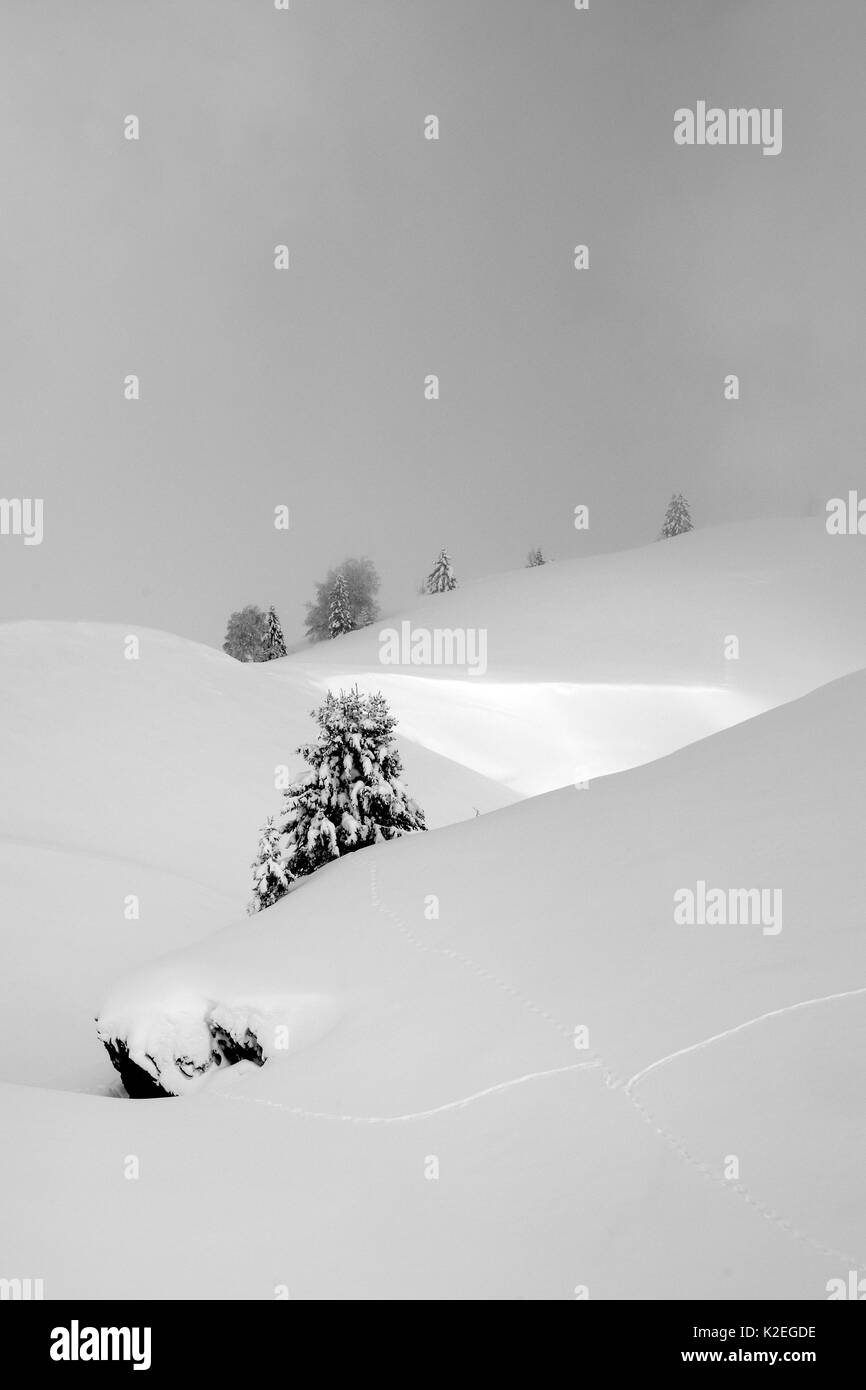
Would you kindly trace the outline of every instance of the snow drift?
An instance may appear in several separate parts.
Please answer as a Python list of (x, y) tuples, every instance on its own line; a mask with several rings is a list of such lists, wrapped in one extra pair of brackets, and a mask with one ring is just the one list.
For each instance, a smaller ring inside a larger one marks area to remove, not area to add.
[[(866, 1132), (858, 1100), (866, 1022), (866, 948), (860, 904), (866, 891), (859, 814), (866, 782), (866, 749), (858, 735), (866, 687), (864, 672), (640, 769), (532, 800), (458, 826), (355, 854), (319, 872), (273, 908), (141, 970), (111, 992), (100, 1014), (100, 1034), (125, 1040), (137, 1065), (188, 1097), (165, 1126), (198, 1124), (202, 1106), (267, 1116), (292, 1143), (283, 1151), (285, 1183), (325, 1207), (334, 1181), (293, 1150), (300, 1125), (332, 1137), (359, 1127), (381, 1133), (368, 1160), (402, 1172), (407, 1141), (419, 1174), (394, 1211), (394, 1188), (367, 1168), (349, 1183), (375, 1211), (385, 1249), (400, 1251), (395, 1264), (378, 1267), (373, 1286), (393, 1297), (405, 1292), (407, 1252), (399, 1245), (401, 1216), (436, 1202), (419, 1172), (424, 1156), (438, 1155), (450, 1179), (437, 1211), (453, 1245), (413, 1280), (410, 1291), (487, 1288), (489, 1296), (557, 1296), (586, 1281), (596, 1296), (634, 1297), (649, 1268), (637, 1236), (653, 1240), (652, 1289), (658, 1296), (723, 1296), (729, 1283), (739, 1296), (823, 1297), (824, 1283), (866, 1253), (866, 1223), (858, 1186)], [(784, 900), (783, 930), (768, 936), (759, 924), (678, 925), (674, 895), (701, 880), (722, 886), (778, 888)], [(498, 1250), (531, 1226), (536, 1260), (495, 1268), (489, 1243), (463, 1242), (475, 1186), (466, 1173), (496, 1175)], [(216, 1013), (256, 1035), (265, 1063), (185, 1072), (176, 1062), (199, 1042), (206, 1062), (206, 1018)], [(367, 1258), (334, 1236), (333, 1259)], [(570, 1268), (555, 1222), (571, 1233)], [(540, 1229), (552, 1244), (541, 1258)], [(323, 1275), (322, 1292), (339, 1286)]]
[[(860, 736), (866, 664), (866, 554), (855, 538), (829, 538), (818, 521), (722, 526), (636, 551), (508, 574), (428, 599), (381, 625), (486, 627), (489, 665), (483, 677), (445, 668), (382, 668), (377, 627), (261, 667), (243, 667), (194, 643), (143, 631), (140, 662), (122, 660), (123, 628), (35, 622), (0, 626), (0, 747), (7, 793), (0, 805), (0, 1047), (5, 1145), (2, 1158), (3, 1273), (44, 1276), (48, 1297), (291, 1297), (568, 1298), (585, 1286), (593, 1297), (826, 1297), (826, 1281), (866, 1267), (860, 1186), (865, 1043), (862, 820), (866, 757)], [(324, 688), (355, 682), (385, 689), (395, 713), (408, 786), (437, 830), (327, 866), (254, 921), (243, 916), (258, 828), (277, 803), (273, 772), (306, 737)], [(781, 892), (783, 929), (675, 922), (675, 894), (698, 886)], [(70, 1091), (118, 1089), (92, 1026), (99, 1001), (99, 1030), (147, 1093), (182, 1093), (182, 1099), (152, 1106)], [(729, 636), (739, 638), (739, 661), (724, 660)], [(126, 1180), (127, 1158), (140, 1163), (140, 1181)]]

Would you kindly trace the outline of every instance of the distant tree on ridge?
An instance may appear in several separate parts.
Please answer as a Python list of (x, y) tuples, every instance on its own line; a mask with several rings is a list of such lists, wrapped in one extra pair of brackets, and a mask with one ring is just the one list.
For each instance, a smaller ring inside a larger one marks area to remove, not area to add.
[(457, 581), (454, 575), (451, 561), (446, 549), (443, 548), (440, 553), (432, 570), (426, 581), (427, 592), (431, 594), (451, 591), (457, 587)]
[(694, 528), (686, 500), (681, 493), (675, 493), (672, 497), (667, 509), (661, 532), (659, 538), (671, 538), (690, 531)]
[(242, 662), (258, 662), (268, 660), (268, 617), (257, 605), (249, 605), (231, 614), (228, 623), (223, 649), (227, 654)]

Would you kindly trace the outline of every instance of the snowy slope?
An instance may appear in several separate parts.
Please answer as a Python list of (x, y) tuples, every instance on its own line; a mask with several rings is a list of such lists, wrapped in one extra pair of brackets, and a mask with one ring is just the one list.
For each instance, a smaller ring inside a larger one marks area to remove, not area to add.
[[(16, 623), (0, 625), (0, 760), (9, 794), (0, 800), (0, 890), (5, 907), (0, 944), (0, 1075), (50, 1085), (101, 1088), (106, 1072), (88, 1024), (106, 984), (122, 970), (237, 918), (246, 903), (258, 827), (279, 802), (273, 779), (277, 764), (297, 765), (293, 750), (313, 730), (309, 714), (327, 685), (382, 687), (397, 714), (407, 782), (435, 828), (507, 805), (516, 797), (637, 765), (866, 663), (866, 554), (854, 538), (829, 538), (820, 523), (797, 520), (721, 526), (634, 551), (514, 572), (424, 600), (399, 619), (417, 626), (485, 627), (490, 667), (483, 678), (434, 667), (397, 673), (379, 664), (379, 626), (262, 666), (242, 666), (217, 651), (164, 634), (139, 629), (140, 660), (123, 659), (125, 628), (95, 624)], [(725, 661), (722, 640), (731, 633), (740, 637), (740, 661)], [(30, 1002), (23, 1019), (15, 1008), (21, 978), (29, 981)], [(138, 896), (140, 920), (126, 920), (125, 902)]]
[[(302, 676), (267, 679), (265, 667), (244, 666), (204, 646), (139, 628), (140, 659), (124, 659), (126, 629), (111, 625), (30, 622), (0, 625), (0, 764), (6, 793), (0, 801), (0, 1075), (37, 1084), (100, 1089), (107, 1083), (102, 1050), (94, 1044), (92, 1021), (99, 995), (118, 972), (238, 917), (247, 902), (259, 826), (282, 800), (273, 783), (276, 766), (300, 767), (294, 749), (315, 730), (309, 712), (321, 702), (321, 691)], [(515, 794), (401, 737), (407, 783), (423, 804), (431, 825), (446, 824), (511, 802)], [(131, 895), (139, 898), (138, 919), (126, 916)], [(29, 1007), (20, 1011), (22, 987)]]
[[(214, 1070), (184, 1100), (151, 1105), (47, 1094), (39, 1107), (27, 1090), (9, 1088), (4, 1101), (27, 1145), (42, 1145), (41, 1173), (30, 1177), (14, 1157), (15, 1178), (35, 1197), (49, 1175), (52, 1204), (76, 1198), (69, 1237), (90, 1227), (106, 1193), (116, 1220), (102, 1230), (98, 1259), (70, 1269), (51, 1238), (19, 1222), (10, 1246), (17, 1264), (45, 1272), (55, 1291), (106, 1292), (108, 1268), (120, 1293), (142, 1292), (157, 1277), (162, 1295), (270, 1297), (279, 1283), (296, 1296), (570, 1297), (584, 1283), (593, 1297), (826, 1297), (825, 1284), (866, 1259), (866, 1217), (861, 1199), (866, 978), (861, 837), (866, 751), (859, 737), (866, 672), (643, 768), (597, 782), (588, 791), (563, 790), (449, 829), (352, 856), (321, 872), (271, 910), (147, 968), (111, 992), (101, 1022), (157, 1056), (173, 1036), (194, 1045), (194, 1011), (213, 1008), (239, 1028), (254, 1020), (271, 1055), (265, 1066)], [(701, 878), (715, 886), (779, 888), (784, 902), (782, 931), (770, 936), (759, 925), (683, 927), (673, 921), (673, 894)], [(141, 1156), (142, 1179), (125, 1185), (120, 1160), (129, 1153)], [(218, 1244), (240, 1255), (218, 1262), (207, 1215), (220, 1210)], [(45, 1154), (45, 1135), (60, 1124), (70, 1132), (56, 1154)], [(93, 1156), (78, 1138), (73, 1103), (82, 1107), (77, 1125), (101, 1137)], [(288, 1023), (291, 1049), (280, 1054), (268, 1029)], [(439, 920), (423, 915), (428, 893), (440, 896)], [(573, 1046), (576, 1025), (589, 1027), (589, 1051)], [(162, 1255), (169, 1240), (184, 1253), (177, 1268)], [(740, 1161), (739, 1181), (723, 1177), (731, 1154)], [(138, 1251), (134, 1269), (121, 1264), (130, 1238)], [(435, 1155), (439, 1180), (424, 1178)]]
[[(139, 628), (140, 659), (124, 659), (125, 629), (115, 625), (27, 622), (0, 625), (0, 668), (4, 672), (0, 712), (0, 758), (15, 793), (0, 806), (0, 835), (46, 847), (98, 852), (204, 883), (244, 903), (259, 825), (282, 800), (273, 780), (277, 765), (300, 768), (294, 749), (315, 731), (309, 712), (322, 701), (320, 689), (290, 668), (276, 681), (267, 666), (245, 665), (207, 647), (162, 633)], [(487, 784), (483, 778), (447, 764), (424, 748), (415, 751), (403, 736), (407, 780), (436, 826), (514, 800), (514, 795)]]
[[(866, 677), (854, 676), (708, 739), (704, 736), (866, 666), (866, 554), (854, 538), (828, 538), (820, 523), (792, 521), (717, 528), (636, 551), (509, 574), (423, 601), (393, 622), (487, 628), (489, 669), (483, 678), (432, 668), (394, 673), (378, 664), (378, 627), (256, 668), (168, 635), (141, 631), (141, 661), (123, 661), (124, 628), (50, 622), (0, 625), (0, 903), (0, 1115), (17, 1142), (2, 1154), (2, 1275), (46, 1277), (50, 1296), (268, 1297), (284, 1282), (295, 1296), (570, 1297), (581, 1282), (597, 1297), (823, 1296), (824, 1282), (866, 1259), (857, 1191), (864, 1144), (855, 1101), (863, 1086), (862, 818), (864, 755), (858, 739)], [(258, 825), (275, 804), (274, 765), (292, 760), (324, 687), (354, 682), (384, 688), (396, 712), (408, 783), (438, 831), (333, 864), (253, 923), (242, 916)], [(102, 999), (101, 1025), (182, 1087), (174, 1056), (207, 1061), (212, 1027), (256, 1035), (270, 1060), (211, 1071), (182, 1100), (149, 1106), (123, 1101), (92, 1022)], [(784, 929), (674, 926), (671, 894), (697, 882), (783, 889)], [(743, 1190), (719, 1176), (728, 1154), (740, 1155)], [(128, 1154), (141, 1157), (141, 1180), (123, 1179)], [(739, 636), (740, 662), (724, 661), (724, 639)], [(424, 1179), (426, 1156), (440, 1156), (440, 1180)], [(589, 1027), (591, 1050), (574, 1048), (575, 1026)], [(140, 896), (140, 920), (123, 916), (127, 895)], [(564, 789), (510, 806), (519, 794)]]
[[(527, 795), (643, 763), (866, 665), (866, 552), (855, 537), (829, 537), (821, 520), (792, 519), (743, 523), (702, 530), (636, 550), (561, 562), (492, 577), (452, 592), (418, 600), (410, 611), (292, 658), (292, 665), (320, 684), (357, 682), (364, 688), (381, 688), (399, 712), (403, 734)], [(472, 630), (486, 633), (487, 670), (482, 676), (447, 666), (383, 666), (379, 633), (404, 621), (416, 629)], [(739, 659), (725, 659), (727, 637), (739, 640)]]
[[(129, 985), (116, 987), (100, 1016), (103, 1029), (131, 1040), (142, 1066), (165, 1060), (166, 1023), (159, 1005), (167, 998), (186, 1028), (191, 1002), (236, 1015), (239, 1030), (253, 1019), (270, 1062), (244, 1082), (248, 1090), (289, 1095), (327, 1110), (338, 1094), (354, 1105), (441, 1104), (464, 1081), (472, 1088), (493, 1084), (516, 1062), (515, 1044), (526, 1061), (555, 1063), (579, 1022), (589, 1026), (593, 1044), (618, 1075), (630, 1075), (657, 1057), (735, 1022), (791, 1001), (793, 984), (824, 994), (866, 980), (866, 936), (858, 927), (866, 873), (859, 850), (866, 756), (856, 737), (866, 685), (865, 672), (650, 765), (594, 783), (587, 791), (563, 790), (443, 831), (358, 853), (320, 871), (252, 924), (246, 919), (135, 974)], [(673, 893), (698, 881), (727, 886), (776, 888), (783, 894), (782, 928), (777, 935), (758, 926), (686, 928), (673, 925)], [(542, 1007), (551, 1018), (516, 1009), (508, 992), (489, 984), (492, 1029), (480, 1051), (467, 1041), (481, 1019), (477, 970), (448, 954), (456, 951)], [(282, 1056), (271, 1039), (278, 1026), (286, 1025), (293, 1043)], [(424, 914), (430, 893), (439, 897), (439, 920)]]
[[(407, 614), (270, 664), (247, 666), (185, 639), (139, 629), (140, 660), (123, 660), (124, 628), (107, 624), (31, 623), (0, 624), (0, 759), (13, 793), (0, 803), (0, 836), (45, 847), (96, 852), (205, 883), (236, 900), (246, 894), (256, 828), (280, 800), (273, 783), (276, 764), (296, 765), (293, 748), (311, 734), (310, 709), (321, 700), (322, 687), (354, 682), (384, 688), (395, 711), (408, 784), (434, 826), (473, 816), (531, 793), (636, 765), (866, 665), (866, 552), (854, 538), (828, 537), (819, 521), (746, 523), (706, 530), (637, 550), (510, 573), (423, 600)], [(379, 664), (380, 631), (403, 620), (415, 627), (482, 628), (487, 634), (488, 672), (474, 677), (446, 667), (398, 669)], [(724, 660), (724, 641), (730, 634), (739, 638), (740, 660)]]

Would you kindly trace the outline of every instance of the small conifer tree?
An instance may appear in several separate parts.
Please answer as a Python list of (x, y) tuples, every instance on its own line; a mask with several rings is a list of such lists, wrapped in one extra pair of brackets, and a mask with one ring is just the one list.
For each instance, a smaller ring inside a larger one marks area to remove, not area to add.
[(426, 584), (427, 592), (431, 594), (450, 591), (457, 587), (457, 581), (454, 575), (451, 563), (447, 550), (443, 548), (438, 557), (433, 569), (427, 579)]
[(348, 599), (348, 595), (345, 580), (342, 574), (338, 574), (331, 591), (329, 603), (328, 626), (330, 637), (335, 638), (354, 629)]
[(268, 659), (272, 660), (286, 656), (286, 646), (280, 622), (273, 605), (270, 605), (267, 617), (267, 628), (266, 643)]
[(269, 817), (261, 832), (256, 856), (251, 866), (253, 870), (252, 898), (247, 909), (249, 916), (273, 904), (288, 891), (289, 881), (284, 869), (280, 830), (274, 822), (273, 817)]
[(310, 768), (287, 788), (281, 813), (264, 827), (254, 865), (253, 899), (250, 914), (272, 904), (289, 891), (294, 882), (344, 854), (426, 828), (424, 813), (409, 795), (402, 780), (402, 763), (393, 737), (396, 721), (381, 693), (365, 696), (355, 688), (348, 692), (328, 693), (323, 704), (313, 715), (320, 729), (316, 741), (297, 750)]
[(662, 529), (659, 538), (671, 538), (692, 530), (693, 526), (687, 502), (681, 493), (676, 493), (672, 497), (667, 509)]

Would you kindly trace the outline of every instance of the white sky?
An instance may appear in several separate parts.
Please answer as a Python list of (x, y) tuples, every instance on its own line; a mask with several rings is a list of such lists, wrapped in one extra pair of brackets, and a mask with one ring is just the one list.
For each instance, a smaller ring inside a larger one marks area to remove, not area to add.
[[(862, 67), (866, 22), (863, 0), (594, 0), (584, 14), (563, 0), (295, 0), (285, 14), (265, 0), (43, 0), (0, 8), (0, 139), (2, 143), (0, 496), (45, 498), (45, 541), (37, 548), (0, 536), (0, 617), (88, 618), (157, 626), (219, 646), (229, 611), (249, 602), (277, 604), (289, 638), (299, 635), (314, 580), (347, 554), (369, 554), (382, 573), (384, 608), (409, 601), (444, 543), (462, 579), (521, 565), (533, 544), (559, 559), (653, 540), (672, 490), (686, 492), (697, 523), (816, 510), (863, 479), (864, 144), (866, 125)], [(784, 150), (773, 160), (750, 148), (686, 149), (673, 145), (673, 110), (696, 103), (784, 108)], [(272, 530), (272, 507), (285, 501), (293, 513), (288, 535)], [(740, 374), (741, 401), (722, 400), (724, 373)], [(292, 270), (272, 270), (276, 242), (290, 244)], [(141, 375), (142, 400), (122, 400), (126, 373)], [(573, 531), (573, 507), (590, 504), (590, 533)], [(590, 271), (572, 270), (572, 247), (590, 244)], [(124, 115), (140, 115), (141, 142), (122, 139)], [(440, 375), (441, 401), (424, 401), (423, 378)], [(421, 136), (428, 112), (442, 121), (438, 144)]]

